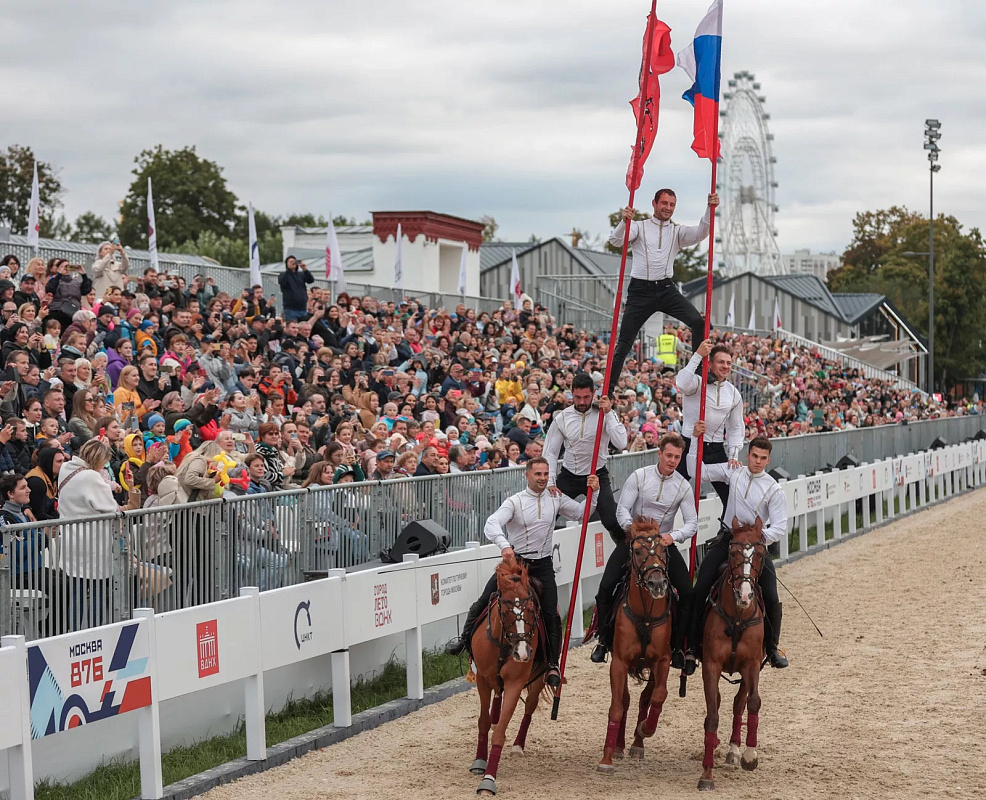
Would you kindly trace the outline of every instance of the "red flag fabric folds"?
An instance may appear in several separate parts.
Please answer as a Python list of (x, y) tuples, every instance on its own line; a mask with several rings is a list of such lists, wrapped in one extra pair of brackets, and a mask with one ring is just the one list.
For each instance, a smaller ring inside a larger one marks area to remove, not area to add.
[(651, 13), (648, 20), (643, 41), (643, 58), (640, 72), (638, 96), (631, 101), (640, 134), (636, 145), (632, 151), (626, 182), (629, 190), (634, 191), (640, 186), (645, 162), (656, 138), (660, 96), (660, 88), (658, 76), (671, 70), (675, 65), (675, 56), (671, 48), (670, 28)]

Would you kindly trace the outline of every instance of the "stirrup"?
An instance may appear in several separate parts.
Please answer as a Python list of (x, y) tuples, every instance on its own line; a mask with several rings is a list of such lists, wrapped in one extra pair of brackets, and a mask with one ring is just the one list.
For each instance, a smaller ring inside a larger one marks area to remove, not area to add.
[(561, 686), (561, 678), (559, 668), (555, 665), (550, 665), (547, 670), (545, 678), (545, 684), (554, 689)]
[(467, 648), (468, 643), (465, 637), (455, 637), (446, 644), (445, 651), (447, 655), (457, 656), (462, 654)]
[(682, 668), (682, 671), (685, 676), (690, 676), (695, 673), (697, 666), (697, 658), (694, 652), (688, 650), (684, 656), (684, 664)]

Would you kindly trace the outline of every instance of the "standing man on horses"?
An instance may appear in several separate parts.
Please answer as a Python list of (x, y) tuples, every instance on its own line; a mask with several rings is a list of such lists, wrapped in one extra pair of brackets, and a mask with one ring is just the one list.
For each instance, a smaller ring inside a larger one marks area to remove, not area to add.
[[(753, 525), (758, 517), (764, 522), (762, 533), (764, 543), (768, 545), (778, 541), (787, 534), (787, 505), (784, 492), (773, 478), (766, 473), (773, 445), (766, 437), (758, 436), (750, 442), (746, 467), (739, 467), (732, 472), (729, 485), (729, 499), (724, 516), (725, 524), (719, 536), (707, 549), (699, 570), (694, 590), (694, 602), (691, 628), (688, 639), (689, 652), (693, 653), (695, 644), (702, 641), (705, 605), (710, 591), (716, 579), (718, 566), (728, 561), (732, 519), (736, 519), (740, 525)], [(783, 607), (778, 598), (776, 573), (770, 556), (764, 558), (759, 584), (764, 604), (764, 616), (770, 630), (765, 630), (764, 642), (770, 665), (775, 668), (786, 668), (789, 662), (778, 649)]]
[[(670, 221), (676, 206), (676, 196), (673, 190), (665, 188), (657, 191), (653, 201), (654, 217), (635, 222), (636, 209), (628, 207), (622, 210), (623, 219), (611, 233), (608, 241), (615, 247), (622, 247), (626, 225), (630, 225), (629, 241), (631, 245), (633, 258), (625, 308), (610, 373), (610, 386), (617, 385), (626, 358), (638, 333), (652, 315), (662, 312), (686, 324), (691, 329), (693, 349), (704, 337), (704, 318), (680, 292), (673, 281), (674, 262), (680, 248), (695, 246), (709, 235), (710, 213), (708, 208), (697, 226), (682, 226)], [(712, 192), (708, 197), (708, 207), (716, 207), (719, 203), (718, 195)]]
[[(542, 584), (541, 613), (546, 633), (545, 644), (548, 666), (545, 683), (555, 689), (561, 684), (558, 662), (561, 644), (561, 619), (558, 609), (558, 595), (552, 556), (553, 536), (556, 516), (560, 513), (571, 519), (581, 519), (583, 515), (592, 513), (593, 508), (585, 509), (587, 504), (548, 491), (549, 473), (548, 463), (542, 456), (526, 461), (527, 488), (507, 498), (487, 521), (484, 530), (485, 537), (500, 548), (502, 559), (510, 560), (517, 556), (526, 562), (530, 576)], [(449, 654), (458, 655), (469, 646), (476, 621), (496, 590), (497, 581), (494, 573), (478, 601), (471, 606), (460, 636), (450, 642), (445, 649)], [(598, 476), (588, 476), (587, 485), (593, 489), (593, 507), (600, 491)]]
[[(616, 515), (616, 504), (606, 464), (610, 445), (621, 451), (627, 448), (628, 440), (627, 432), (612, 407), (610, 397), (600, 397), (598, 409), (593, 407), (594, 382), (586, 372), (578, 372), (572, 380), (573, 404), (556, 414), (548, 431), (543, 454), (549, 464), (549, 491), (553, 494), (563, 494), (573, 499), (586, 493), (587, 481), (591, 471), (595, 436), (599, 415), (603, 415), (603, 429), (595, 472), (599, 479), (598, 508), (600, 518), (614, 540), (618, 542), (625, 537)], [(563, 447), (565, 451), (560, 470), (557, 464)]]
[[(688, 541), (697, 533), (698, 525), (693, 493), (688, 482), (676, 469), (684, 453), (684, 440), (677, 433), (667, 433), (660, 439), (657, 464), (640, 468), (633, 472), (623, 486), (616, 515), (622, 528), (628, 532), (634, 519), (638, 517), (654, 520), (660, 527), (662, 544), (667, 548), (667, 576), (678, 595), (678, 619), (672, 630), (672, 667), (693, 674), (696, 660), (685, 662), (682, 645), (691, 607), (692, 585), (688, 568), (676, 545)], [(594, 663), (604, 663), (606, 654), (613, 647), (613, 600), (618, 585), (625, 573), (630, 557), (630, 543), (625, 535), (608, 560), (597, 595), (598, 642), (590, 657)], [(682, 513), (682, 527), (675, 529), (674, 523), (679, 507)]]
[[(732, 367), (732, 356), (728, 346), (720, 343), (714, 346), (711, 340), (705, 340), (699, 346), (685, 368), (676, 376), (676, 386), (682, 395), (683, 431), (686, 435), (703, 436), (703, 478), (710, 481), (725, 509), (729, 496), (730, 471), (741, 466), (738, 458), (744, 443), (745, 427), (743, 412), (743, 399), (738, 389), (728, 380)], [(697, 444), (686, 438), (686, 460), (678, 469), (690, 480), (695, 479)], [(702, 359), (709, 356), (709, 380), (706, 387), (706, 420), (700, 423), (701, 386), (702, 382), (700, 367)], [(727, 523), (732, 517), (725, 516)]]

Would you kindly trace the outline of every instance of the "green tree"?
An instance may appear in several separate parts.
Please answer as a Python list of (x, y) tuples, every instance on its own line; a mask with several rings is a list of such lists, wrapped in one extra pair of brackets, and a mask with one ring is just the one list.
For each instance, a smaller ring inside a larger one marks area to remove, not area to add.
[[(928, 335), (928, 261), (926, 256), (904, 256), (907, 251), (923, 253), (928, 250), (929, 220), (902, 207), (858, 213), (854, 221), (854, 237), (842, 256), (843, 266), (829, 273), (826, 281), (834, 292), (873, 292), (885, 295), (903, 314), (911, 326), (922, 335)], [(941, 215), (935, 221), (935, 358), (936, 384), (943, 387), (962, 379), (978, 376), (986, 367), (986, 352), (979, 346), (986, 324), (986, 257), (980, 232), (975, 228), (965, 233), (961, 224), (953, 217)]]
[(132, 247), (145, 248), (147, 244), (147, 178), (152, 178), (157, 229), (158, 247), (162, 250), (172, 250), (189, 241), (198, 241), (202, 234), (209, 232), (220, 238), (231, 234), (237, 211), (237, 198), (227, 187), (222, 168), (217, 163), (200, 157), (193, 146), (174, 151), (165, 150), (161, 144), (151, 150), (144, 150), (135, 158), (134, 179), (123, 202), (119, 232), (121, 242)]
[[(27, 232), (35, 156), (30, 147), (13, 144), (4, 152), (0, 152), (0, 220), (15, 232)], [(62, 207), (61, 197), (64, 191), (55, 169), (50, 162), (38, 161), (40, 212), (40, 235), (46, 238), (62, 231), (55, 227), (58, 220), (58, 210)]]
[(71, 237), (74, 242), (97, 244), (111, 239), (113, 235), (113, 226), (103, 218), (90, 210), (79, 215), (72, 226)]
[(499, 226), (494, 217), (488, 215), (484, 215), (479, 220), (484, 226), (482, 237), (482, 242), (489, 242), (500, 241), (497, 237), (497, 233)]

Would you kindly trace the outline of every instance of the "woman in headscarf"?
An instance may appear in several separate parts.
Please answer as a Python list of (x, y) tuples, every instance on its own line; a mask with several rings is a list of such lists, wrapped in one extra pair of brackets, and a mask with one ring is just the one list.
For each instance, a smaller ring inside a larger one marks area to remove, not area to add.
[(37, 465), (26, 474), (27, 483), (30, 489), (30, 506), (36, 520), (55, 519), (59, 517), (57, 502), (58, 495), (57, 482), (60, 469), (66, 458), (62, 450), (56, 447), (44, 447), (37, 452)]
[[(143, 467), (145, 459), (144, 441), (140, 432), (125, 435), (123, 447), (126, 458), (117, 473), (117, 481), (126, 491), (130, 493), (131, 507), (139, 507), (134, 505), (135, 497), (139, 498), (141, 494), (143, 471), (138, 478), (138, 472)], [(132, 486), (127, 478), (128, 472), (133, 482)]]

